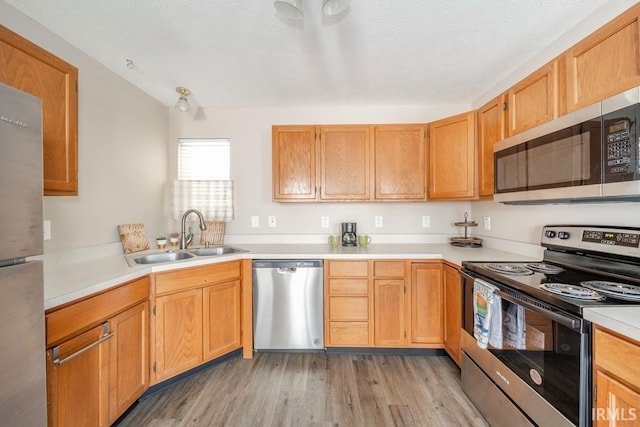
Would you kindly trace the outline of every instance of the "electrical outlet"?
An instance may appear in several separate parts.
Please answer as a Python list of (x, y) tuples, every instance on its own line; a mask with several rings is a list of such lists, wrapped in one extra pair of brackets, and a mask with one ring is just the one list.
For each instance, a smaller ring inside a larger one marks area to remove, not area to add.
[(270, 228), (272, 228), (276, 227), (277, 223), (276, 222), (276, 217), (274, 216), (269, 216), (268, 219), (268, 224)]
[(51, 221), (49, 220), (44, 220), (43, 225), (43, 240), (51, 240)]
[(324, 228), (329, 228), (329, 217), (327, 216), (322, 216), (321, 219), (321, 227)]
[(430, 227), (430, 216), (422, 216), (422, 227), (426, 228)]
[(254, 228), (259, 228), (259, 216), (252, 216), (251, 219), (251, 227)]
[(381, 228), (383, 225), (383, 223), (382, 216), (375, 216), (374, 219), (375, 223), (375, 227), (377, 228)]
[(488, 217), (483, 217), (484, 229), (487, 230), (491, 230), (491, 218), (487, 216)]

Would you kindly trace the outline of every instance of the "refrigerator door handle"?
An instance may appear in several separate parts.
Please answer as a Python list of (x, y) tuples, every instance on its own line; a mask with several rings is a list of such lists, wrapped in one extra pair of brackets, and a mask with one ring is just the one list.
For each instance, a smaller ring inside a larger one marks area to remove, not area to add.
[(102, 334), (100, 338), (96, 341), (80, 349), (63, 359), (59, 359), (59, 354), (60, 348), (59, 346), (52, 348), (53, 359), (53, 363), (57, 365), (62, 365), (66, 363), (85, 352), (102, 343), (110, 339), (114, 336), (115, 333), (109, 332), (109, 322), (102, 323)]

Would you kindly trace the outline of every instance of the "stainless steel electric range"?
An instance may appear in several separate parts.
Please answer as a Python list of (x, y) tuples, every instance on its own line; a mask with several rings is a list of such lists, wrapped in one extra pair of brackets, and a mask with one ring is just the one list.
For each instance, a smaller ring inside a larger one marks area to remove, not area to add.
[[(557, 426), (591, 426), (592, 391), (591, 366), (591, 323), (583, 318), (583, 308), (591, 306), (640, 304), (640, 228), (553, 225), (543, 227), (541, 245), (545, 247), (543, 260), (534, 263), (514, 262), (464, 262), (461, 274), (464, 285), (462, 384), (465, 392), (492, 426), (542, 425)], [(494, 318), (492, 322), (482, 323), (490, 317)]]

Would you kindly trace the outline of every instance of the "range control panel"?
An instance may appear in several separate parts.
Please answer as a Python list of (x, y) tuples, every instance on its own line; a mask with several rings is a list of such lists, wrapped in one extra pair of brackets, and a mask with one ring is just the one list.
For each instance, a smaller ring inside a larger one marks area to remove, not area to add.
[(626, 228), (593, 226), (551, 225), (543, 227), (541, 242), (542, 246), (566, 248), (568, 250), (582, 250), (635, 257), (640, 258), (640, 228)]

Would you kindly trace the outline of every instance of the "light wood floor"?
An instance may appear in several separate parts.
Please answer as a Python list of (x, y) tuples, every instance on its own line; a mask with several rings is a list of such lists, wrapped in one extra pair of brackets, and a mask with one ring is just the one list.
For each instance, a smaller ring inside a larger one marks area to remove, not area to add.
[(256, 353), (254, 359), (248, 360), (239, 357), (201, 372), (144, 399), (122, 421), (118, 426), (404, 426), (488, 426), (461, 390), (459, 370), (447, 356), (350, 355), (315, 353)]

